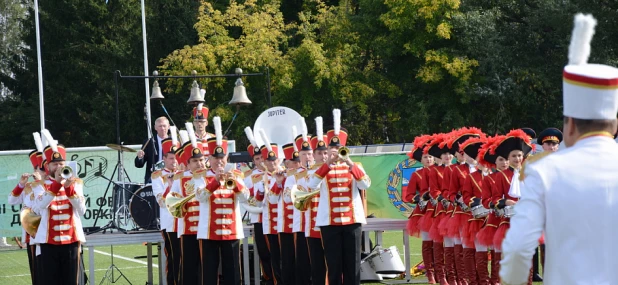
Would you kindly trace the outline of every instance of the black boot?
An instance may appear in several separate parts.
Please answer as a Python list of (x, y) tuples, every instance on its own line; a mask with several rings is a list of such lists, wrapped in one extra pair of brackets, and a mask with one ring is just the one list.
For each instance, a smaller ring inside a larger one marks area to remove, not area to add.
[(535, 254), (534, 254), (532, 263), (533, 267), (533, 272), (532, 276), (533, 282), (542, 282), (543, 280), (543, 279), (539, 274), (539, 261), (538, 248), (535, 249)]

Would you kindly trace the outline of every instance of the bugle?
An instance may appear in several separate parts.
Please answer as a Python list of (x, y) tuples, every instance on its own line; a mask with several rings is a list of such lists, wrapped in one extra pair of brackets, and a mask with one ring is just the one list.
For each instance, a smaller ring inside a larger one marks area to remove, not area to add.
[(166, 197), (165, 202), (167, 208), (172, 216), (176, 218), (182, 218), (185, 216), (186, 212), (184, 208), (185, 204), (191, 200), (195, 197), (195, 193), (191, 194), (186, 197), (182, 198), (169, 195)]
[(226, 189), (230, 190), (234, 190), (232, 189), (236, 188), (236, 181), (233, 179), (228, 179), (225, 181), (225, 185)]
[(61, 177), (65, 179), (68, 179), (73, 176), (73, 172), (72, 168), (68, 166), (64, 166), (61, 170)]
[(338, 155), (340, 160), (347, 160), (349, 159), (349, 155), (350, 151), (348, 147), (342, 146), (344, 147), (339, 148), (338, 151)]
[(318, 195), (320, 191), (318, 190), (311, 192), (306, 192), (302, 191), (297, 188), (293, 188), (290, 193), (290, 197), (295, 208), (299, 210), (300, 211), (304, 211), (308, 209), (311, 202), (311, 200), (314, 196)]

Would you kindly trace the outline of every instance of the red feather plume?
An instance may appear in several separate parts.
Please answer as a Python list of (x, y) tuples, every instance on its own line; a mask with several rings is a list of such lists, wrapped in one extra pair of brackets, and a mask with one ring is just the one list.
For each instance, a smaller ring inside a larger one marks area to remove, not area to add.
[(423, 150), (423, 154), (428, 154), (429, 149), (434, 146), (438, 145), (438, 146), (448, 138), (447, 134), (443, 133), (438, 133), (440, 134), (434, 134), (432, 140), (428, 143), (425, 146)]
[(491, 137), (487, 137), (485, 141), (481, 147), (480, 147), (478, 155), (478, 163), (487, 167), (491, 168), (495, 166), (494, 164), (484, 160), (484, 156), (489, 152), (491, 154), (495, 153), (495, 148), (498, 144), (498, 142), (500, 142), (506, 137), (502, 135), (498, 135)]
[(480, 143), (484, 143), (482, 142), (486, 141), (486, 137), (471, 137), (459, 145), (459, 149), (462, 150), (469, 146), (473, 144)]

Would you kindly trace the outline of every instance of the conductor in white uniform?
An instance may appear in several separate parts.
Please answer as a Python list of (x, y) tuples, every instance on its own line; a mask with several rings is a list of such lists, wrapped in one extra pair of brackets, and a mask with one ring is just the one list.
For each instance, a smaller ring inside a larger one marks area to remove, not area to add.
[(575, 25), (569, 49), (569, 64), (563, 69), (564, 139), (566, 149), (529, 162), (523, 171), (522, 197), (515, 207), (515, 214), (511, 219), (511, 226), (502, 245), (501, 276), (503, 284), (526, 284), (531, 266), (531, 261), (541, 233), (545, 231), (546, 255), (544, 285), (592, 284), (599, 285), (618, 284), (618, 173), (618, 145), (612, 138), (617, 129), (618, 97), (618, 69), (610, 66), (587, 63), (596, 20), (590, 15), (577, 14), (575, 18)]

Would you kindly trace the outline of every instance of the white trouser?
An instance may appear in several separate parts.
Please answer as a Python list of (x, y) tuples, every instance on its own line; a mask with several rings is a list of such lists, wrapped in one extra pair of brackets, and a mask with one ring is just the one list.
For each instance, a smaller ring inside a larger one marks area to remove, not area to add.
[(488, 247), (480, 244), (478, 240), (479, 239), (475, 239), (475, 247), (477, 252), (486, 252), (488, 251)]
[(454, 247), (455, 241), (454, 243), (454, 238), (445, 237), (444, 240), (444, 247)]

